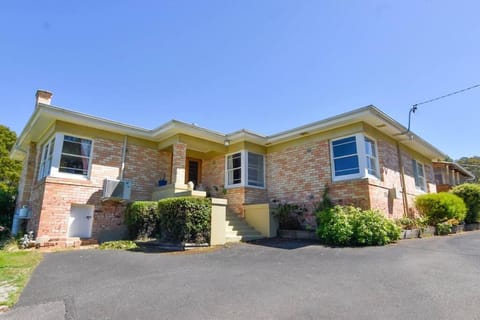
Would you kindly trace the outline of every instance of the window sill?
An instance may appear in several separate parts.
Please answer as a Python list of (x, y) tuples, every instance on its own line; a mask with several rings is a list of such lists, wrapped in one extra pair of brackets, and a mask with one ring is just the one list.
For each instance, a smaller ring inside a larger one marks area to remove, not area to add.
[(225, 186), (225, 189), (229, 189), (242, 188), (249, 188), (265, 190), (267, 188), (265, 187), (254, 186), (242, 184), (236, 184), (234, 185), (229, 185)]
[(344, 178), (334, 177), (332, 178), (332, 182), (334, 183), (338, 182), (342, 182), (356, 180), (360, 180), (371, 179), (373, 180), (380, 181), (382, 180), (378, 177), (373, 175), (363, 175), (361, 176), (345, 176)]

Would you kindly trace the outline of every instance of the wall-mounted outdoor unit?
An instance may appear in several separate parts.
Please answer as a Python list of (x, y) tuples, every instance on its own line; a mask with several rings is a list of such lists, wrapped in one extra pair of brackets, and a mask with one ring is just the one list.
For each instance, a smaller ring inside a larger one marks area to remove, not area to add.
[(24, 206), (19, 209), (18, 210), (18, 214), (19, 218), (24, 219), (29, 219), (31, 216), (31, 209), (26, 206)]
[(389, 199), (400, 199), (402, 197), (401, 194), (401, 190), (398, 188), (394, 187), (389, 189), (388, 190), (388, 195)]
[(103, 186), (103, 198), (117, 198), (125, 200), (130, 200), (131, 193), (132, 181), (127, 179), (121, 180), (117, 180), (105, 179)]

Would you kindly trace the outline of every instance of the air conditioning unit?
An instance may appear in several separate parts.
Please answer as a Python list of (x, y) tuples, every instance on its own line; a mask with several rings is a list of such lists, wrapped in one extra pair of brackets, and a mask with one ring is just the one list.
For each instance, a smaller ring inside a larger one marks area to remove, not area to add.
[(123, 180), (117, 180), (105, 179), (103, 186), (103, 198), (118, 198), (126, 200), (130, 200), (131, 193), (132, 181), (127, 179)]

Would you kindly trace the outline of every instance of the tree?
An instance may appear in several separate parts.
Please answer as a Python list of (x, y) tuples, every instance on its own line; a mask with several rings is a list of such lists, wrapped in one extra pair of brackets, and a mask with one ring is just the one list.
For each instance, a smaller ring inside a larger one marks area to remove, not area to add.
[(480, 183), (480, 157), (478, 156), (473, 156), (471, 157), (463, 157), (456, 161), (459, 164), (475, 175), (476, 179), (471, 182), (477, 183)]
[(15, 198), (22, 168), (22, 164), (18, 161), (9, 158), (9, 153), (15, 142), (17, 137), (15, 132), (10, 130), (7, 126), (0, 125), (0, 225), (10, 227), (12, 221), (15, 205)]

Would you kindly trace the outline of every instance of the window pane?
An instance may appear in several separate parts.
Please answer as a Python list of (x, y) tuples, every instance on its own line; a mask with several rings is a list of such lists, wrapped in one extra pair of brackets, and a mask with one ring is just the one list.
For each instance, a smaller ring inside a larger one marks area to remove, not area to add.
[(237, 184), (241, 183), (241, 168), (239, 168), (237, 169), (229, 170), (228, 173), (228, 185)]
[(365, 150), (366, 154), (371, 156), (376, 157), (375, 146), (375, 145), (374, 141), (370, 139), (365, 137)]
[(413, 171), (415, 182), (416, 187), (424, 191), (426, 190), (426, 182), (424, 174), (424, 170), (423, 165), (415, 160), (412, 160)]
[(264, 185), (264, 159), (263, 155), (260, 155), (252, 153), (248, 153), (248, 185), (255, 186), (263, 187)]
[(60, 166), (59, 171), (62, 172), (77, 174), (87, 175), (88, 171), (88, 167), (89, 159), (75, 156), (63, 155), (62, 154), (60, 161)]
[(239, 184), (243, 181), (241, 181), (242, 172), (241, 153), (236, 153), (231, 155), (227, 156), (227, 183), (228, 185)]
[(49, 148), (49, 155), (50, 159), (52, 157), (55, 143), (55, 139), (52, 139), (49, 145), (50, 145)]
[(235, 153), (237, 154), (229, 155), (227, 158), (227, 168), (229, 169), (240, 168), (241, 166), (241, 153)]
[(79, 155), (83, 156), (88, 157), (90, 156), (91, 142), (90, 140), (75, 138), (76, 137), (65, 136), (65, 139), (63, 144), (62, 153), (66, 153), (74, 155)]
[(332, 144), (334, 146), (335, 146), (347, 143), (354, 142), (356, 141), (356, 137), (354, 136), (350, 136), (352, 137), (349, 137), (333, 141)]
[(367, 169), (369, 174), (373, 175), (377, 175), (376, 162), (377, 161), (373, 158), (367, 156)]
[(424, 174), (423, 165), (418, 163), (417, 161), (418, 168), (417, 169), (417, 170), (419, 177), (424, 177)]
[(335, 176), (340, 176), (352, 174), (357, 174), (360, 172), (359, 167), (359, 163), (358, 158), (356, 155), (333, 160), (335, 161), (334, 162), (335, 170)]
[[(333, 147), (333, 152), (334, 158), (342, 156), (357, 154), (357, 148), (354, 136), (352, 141), (345, 142), (341, 144), (336, 144), (334, 143), (339, 141), (335, 141), (332, 143)], [(341, 140), (345, 140), (347, 139), (343, 139)]]

